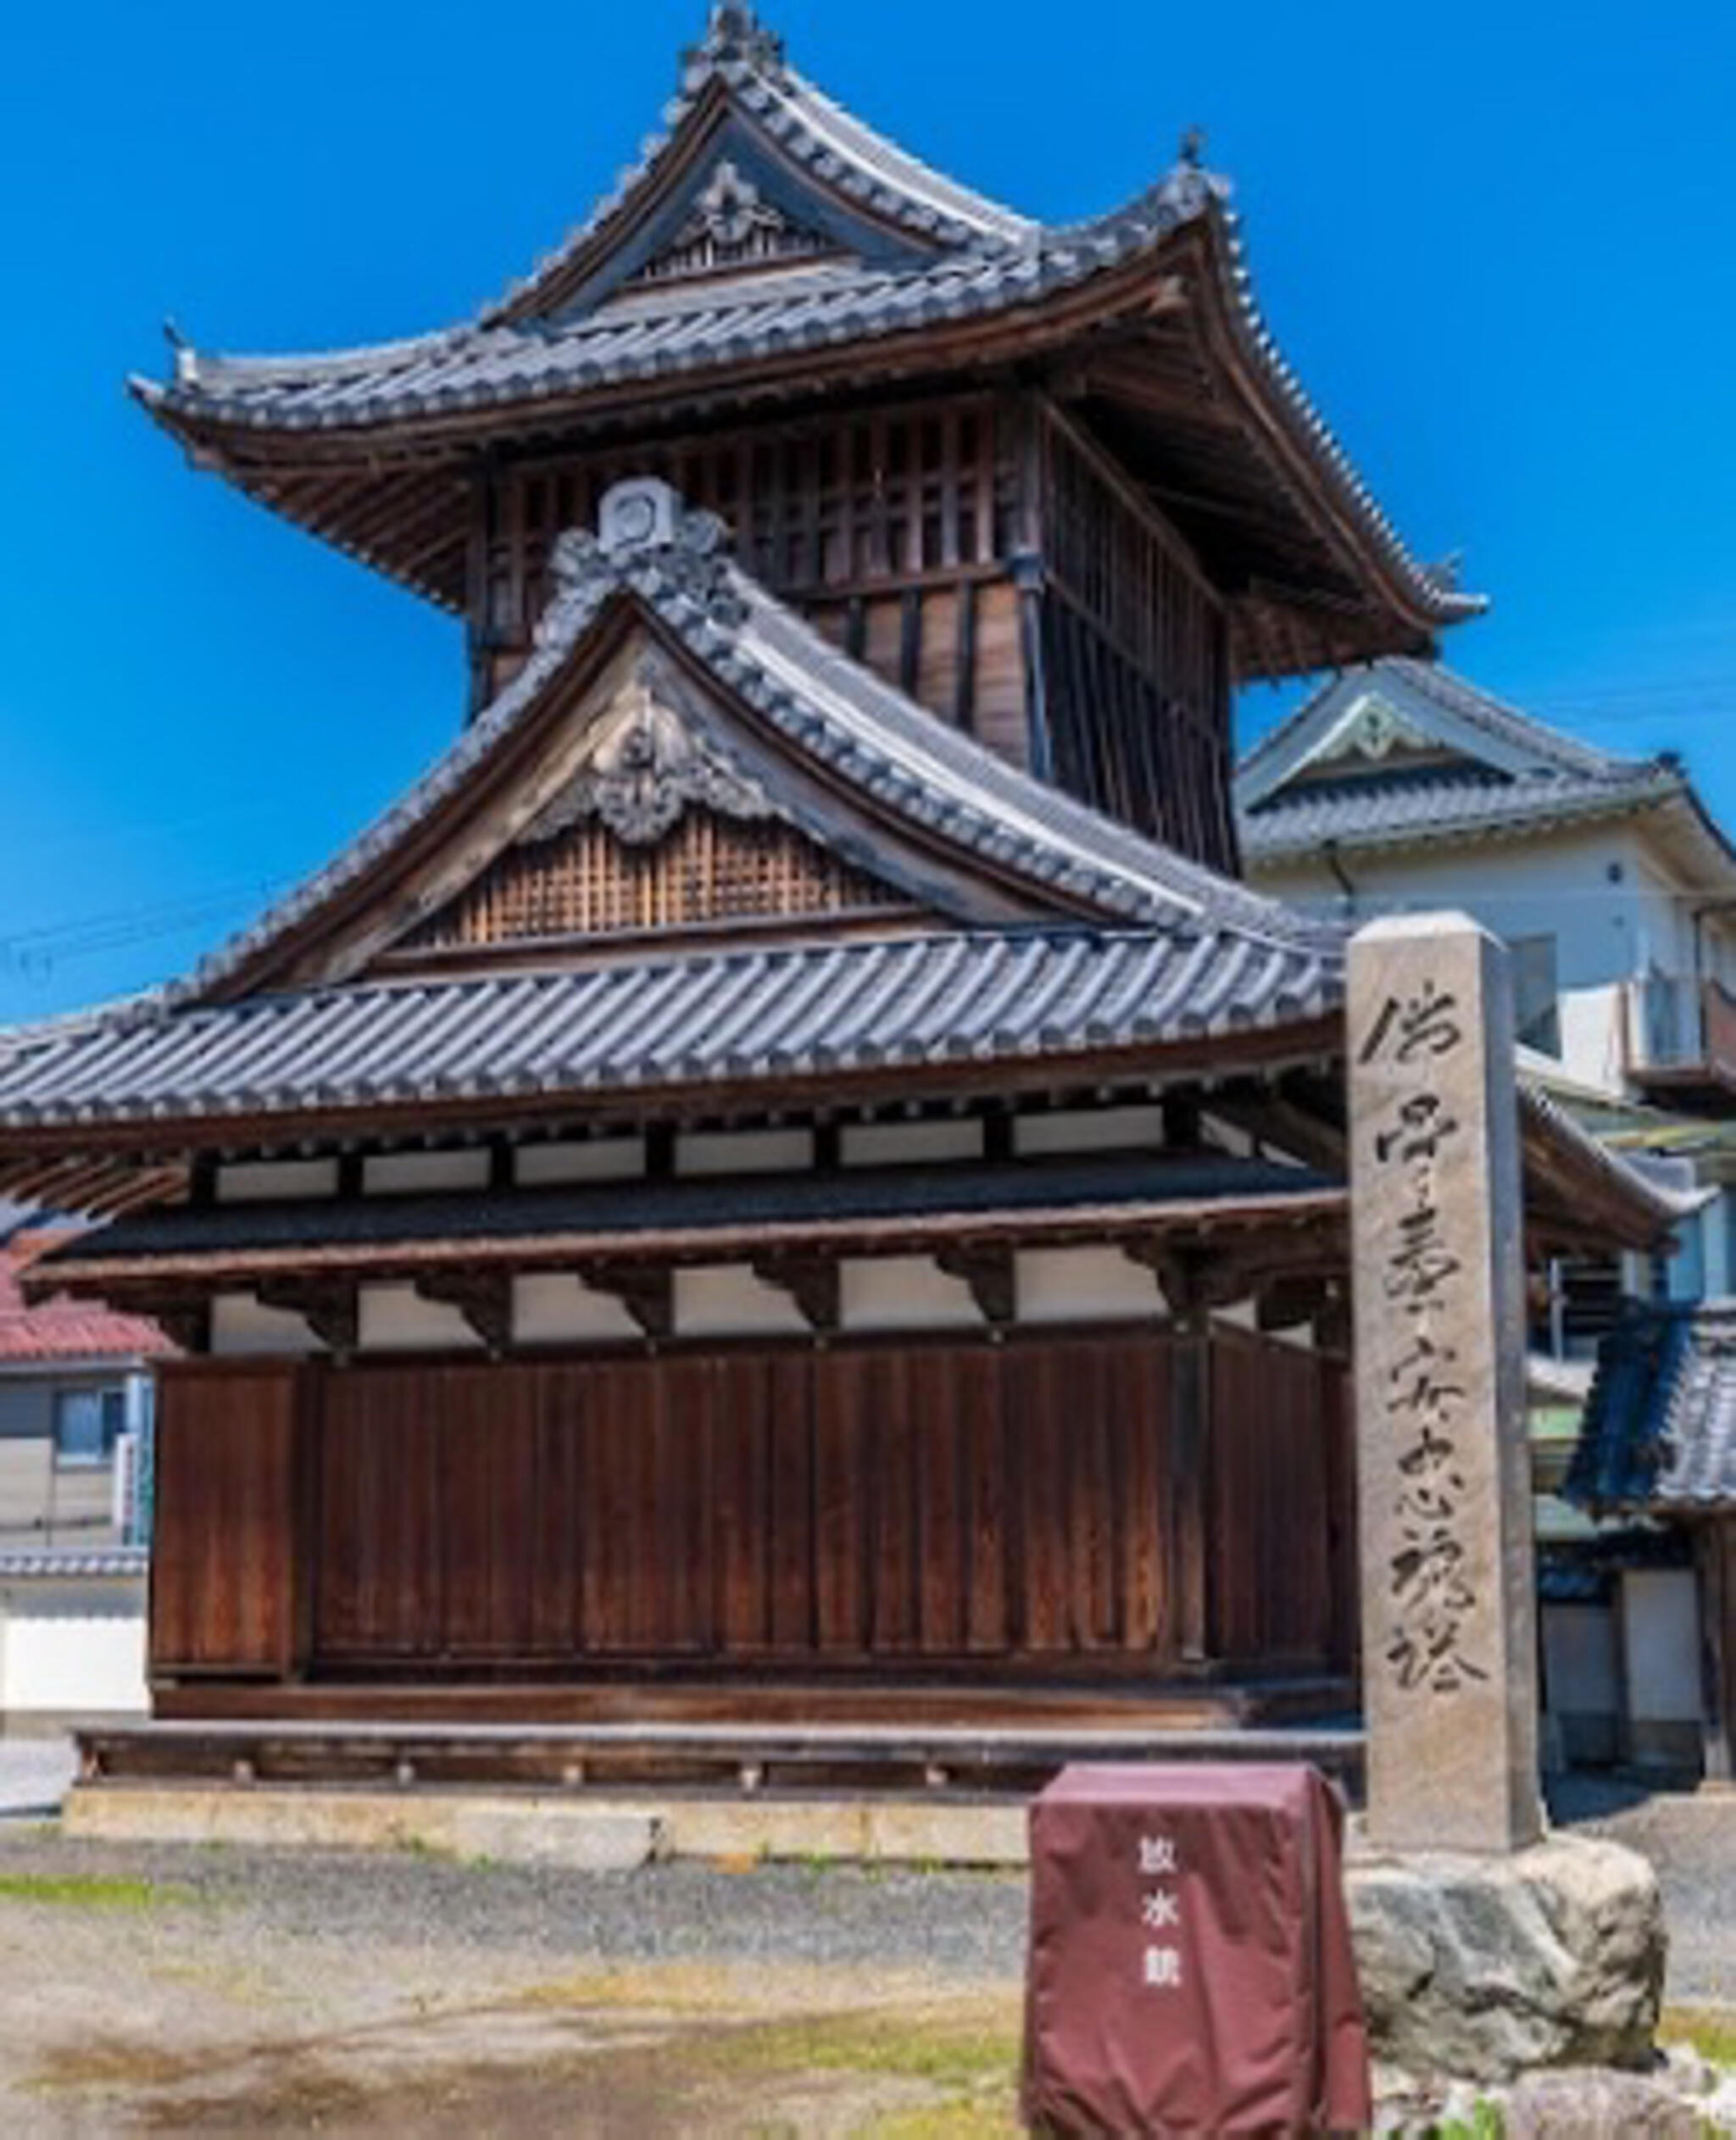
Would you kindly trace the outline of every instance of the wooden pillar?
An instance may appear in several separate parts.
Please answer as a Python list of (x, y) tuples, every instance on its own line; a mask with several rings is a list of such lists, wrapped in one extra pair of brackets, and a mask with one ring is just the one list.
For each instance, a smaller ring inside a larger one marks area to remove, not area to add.
[(1212, 1644), (1210, 1574), (1209, 1505), (1212, 1385), (1210, 1316), (1203, 1306), (1178, 1307), (1173, 1328), (1171, 1392), (1174, 1543), (1172, 1561), (1177, 1583), (1178, 1648), (1182, 1666), (1199, 1670), (1210, 1661)]
[(1736, 1518), (1716, 1517), (1694, 1526), (1700, 1633), (1705, 1781), (1711, 1787), (1728, 1789), (1736, 1781)]

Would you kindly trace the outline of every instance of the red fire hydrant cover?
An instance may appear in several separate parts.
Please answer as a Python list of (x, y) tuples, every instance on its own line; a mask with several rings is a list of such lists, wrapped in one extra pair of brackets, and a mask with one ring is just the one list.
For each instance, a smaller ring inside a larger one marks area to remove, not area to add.
[(1367, 2043), (1341, 1878), (1342, 1807), (1323, 1777), (1307, 1766), (1190, 1765), (1070, 1768), (1035, 1802), (1030, 1815), (1032, 1878), (1023, 2108), (1031, 2128), (1071, 2134), (1320, 2133), (1365, 2131), (1372, 2122)]

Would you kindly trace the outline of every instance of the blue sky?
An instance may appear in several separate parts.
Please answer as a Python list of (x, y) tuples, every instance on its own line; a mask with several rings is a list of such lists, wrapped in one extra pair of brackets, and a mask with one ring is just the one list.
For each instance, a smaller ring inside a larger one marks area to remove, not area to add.
[[(39, 1017), (173, 974), (342, 842), (451, 739), (465, 686), (459, 628), (186, 467), (121, 392), (129, 370), (162, 370), (164, 314), (208, 347), (299, 349), (395, 335), (455, 320), (497, 292), (576, 220), (654, 122), (703, 0), (478, 10), (436, 0), (353, 0), (345, 8), (151, 9), (94, 0), (80, 8), (25, 8), (0, 37), (0, 339), (7, 391), (0, 397), (0, 1020)], [(1287, 353), (1418, 553), (1458, 551), (1496, 610), (1449, 642), (1459, 668), (1614, 748), (1683, 750), (1715, 807), (1736, 820), (1736, 421), (1730, 383), (1736, 293), (1728, 86), (1736, 75), (1736, 8), (1698, 0), (1662, 8), (1470, 0), (1447, 12), (1353, 0), (1176, 10), (1141, 0), (878, 0), (872, 8), (782, 0), (768, 11), (804, 70), (935, 162), (1034, 213), (1060, 220), (1109, 206), (1149, 181), (1194, 121), (1238, 189), (1262, 300)], [(1245, 740), (1276, 709), (1262, 690), (1241, 709)]]

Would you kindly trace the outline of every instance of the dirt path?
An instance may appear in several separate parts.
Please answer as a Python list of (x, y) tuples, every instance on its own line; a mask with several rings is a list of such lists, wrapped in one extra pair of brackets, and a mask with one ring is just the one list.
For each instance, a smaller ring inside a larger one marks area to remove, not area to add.
[[(14, 1831), (0, 1840), (0, 2126), (9, 2137), (164, 2132), (375, 2134), (1011, 2133), (1020, 1996), (1015, 1976), (975, 1970), (944, 1924), (972, 1904), (1005, 1914), (993, 1883), (955, 1879), (866, 1881), (849, 1874), (657, 1875), (593, 1882), (409, 1859), (347, 1860), (231, 1852), (102, 1853)], [(859, 1932), (876, 1920), (885, 1960), (864, 1955)], [(921, 1959), (929, 1931), (939, 1960)]]

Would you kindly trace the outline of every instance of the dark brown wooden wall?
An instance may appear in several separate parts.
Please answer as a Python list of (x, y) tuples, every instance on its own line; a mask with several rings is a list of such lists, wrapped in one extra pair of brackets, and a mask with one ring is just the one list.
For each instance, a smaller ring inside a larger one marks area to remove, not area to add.
[(163, 1368), (155, 1461), (151, 1647), (153, 1668), (163, 1671), (207, 1670), (281, 1678), (292, 1669), (297, 1645), (295, 1565), (298, 1542), (298, 1383), (293, 1370), (266, 1366), (189, 1371)]
[(1066, 789), (1180, 851), (1231, 875), (1240, 874), (1232, 792), (1233, 763), (1228, 634), (1225, 608), (1177, 539), (1088, 438), (1054, 410), (1045, 410), (1039, 430), (1044, 719), (1054, 780)]
[[(345, 1371), (172, 1370), (164, 1381), (153, 1659), (159, 1676), (196, 1671), (554, 1674), (635, 1664), (812, 1673), (833, 1669), (1165, 1672), (1180, 1656), (1173, 1348), (1165, 1335), (1132, 1331), (1027, 1340), (481, 1365), (364, 1365)], [(1266, 1340), (1215, 1342), (1206, 1481), (1209, 1652), (1231, 1662), (1324, 1667), (1342, 1658), (1343, 1619), (1333, 1575), (1344, 1542), (1335, 1369)]]
[(601, 496), (623, 476), (655, 473), (729, 524), (743, 564), (765, 585), (798, 606), (833, 644), (993, 749), (1188, 854), (1232, 874), (1239, 869), (1232, 798), (1231, 664), (1226, 607), (1177, 534), (1110, 455), (1051, 403), (1033, 393), (1005, 393), (853, 411), (515, 464), (493, 471), (480, 488), (470, 570), (476, 704), (486, 703), (520, 667), (551, 590), (548, 557), (561, 531), (594, 525)]
[(563, 530), (594, 526), (600, 499), (611, 484), (632, 475), (659, 475), (692, 505), (717, 513), (731, 529), (740, 561), (762, 583), (801, 608), (822, 633), (883, 677), (1018, 763), (1027, 758), (1027, 694), (1017, 597), (1007, 565), (1019, 542), (1021, 449), (1015, 406), (978, 394), (940, 402), (741, 427), (719, 436), (643, 442), (599, 453), (561, 455), (498, 470), (484, 486), (473, 553), (471, 611), (477, 703), (485, 703), (520, 666), (551, 588), (548, 555)]

